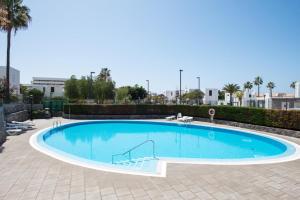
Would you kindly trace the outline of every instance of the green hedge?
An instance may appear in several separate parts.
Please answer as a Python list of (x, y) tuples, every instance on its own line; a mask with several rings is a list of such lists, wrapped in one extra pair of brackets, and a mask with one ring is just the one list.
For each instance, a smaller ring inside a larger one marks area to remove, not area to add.
[[(86, 105), (70, 104), (70, 110), (72, 115), (175, 115), (180, 112), (184, 115), (205, 118), (209, 118), (208, 111), (210, 108), (214, 108), (216, 111), (215, 119), (219, 119), (244, 123), (267, 126), (272, 127), (276, 127), (296, 130), (300, 130), (300, 111), (269, 110), (257, 108), (238, 107), (224, 106), (199, 106), (177, 105)], [(69, 114), (69, 105), (65, 105), (64, 110), (66, 114)]]

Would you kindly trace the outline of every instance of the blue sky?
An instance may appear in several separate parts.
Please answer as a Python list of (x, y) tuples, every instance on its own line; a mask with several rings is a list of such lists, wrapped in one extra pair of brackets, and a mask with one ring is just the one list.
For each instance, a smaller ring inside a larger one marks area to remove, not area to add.
[[(107, 67), (111, 69), (112, 76), (118, 86), (138, 84), (146, 86), (146, 79), (150, 79), (150, 90), (157, 92), (179, 88), (179, 68), (183, 69), (182, 88), (197, 88), (197, 76), (201, 76), (201, 88), (209, 87), (222, 88), (225, 83), (236, 83), (241, 85), (246, 81), (252, 81), (256, 75), (262, 76), (265, 82), (274, 81), (277, 86), (276, 91), (291, 91), (289, 87), (291, 81), (300, 80), (300, 0), (294, 0), (123, 0), (87, 0), (83, 1), (59, 0), (24, 0), (24, 3), (30, 7), (33, 20), (28, 30), (24, 31), (19, 31), (13, 40), (12, 55), (12, 65), (21, 70), (21, 83), (29, 83), (32, 76), (61, 77), (69, 77), (73, 74), (78, 76), (87, 75), (91, 71), (99, 72), (101, 67)], [(5, 35), (1, 32), (0, 59), (0, 64), (5, 65)]]

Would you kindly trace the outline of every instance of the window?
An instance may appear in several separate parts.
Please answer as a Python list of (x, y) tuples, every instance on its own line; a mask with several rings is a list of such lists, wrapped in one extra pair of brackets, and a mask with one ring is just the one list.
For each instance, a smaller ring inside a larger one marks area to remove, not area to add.
[(51, 93), (54, 93), (55, 89), (54, 91), (54, 87), (51, 87)]
[(209, 90), (209, 96), (212, 96), (212, 90)]

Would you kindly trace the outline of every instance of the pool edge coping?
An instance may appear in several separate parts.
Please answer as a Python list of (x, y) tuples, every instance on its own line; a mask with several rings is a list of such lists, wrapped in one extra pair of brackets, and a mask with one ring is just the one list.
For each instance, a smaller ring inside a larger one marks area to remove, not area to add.
[[(248, 133), (272, 139), (280, 142), (286, 145), (285, 143), (289, 144), (295, 148), (295, 152), (289, 155), (274, 158), (258, 160), (239, 160), (241, 161), (226, 159), (179, 159), (163, 157), (158, 160), (155, 173), (143, 172), (131, 170), (121, 169), (123, 168), (110, 167), (99, 164), (87, 163), (82, 160), (59, 154), (43, 146), (38, 143), (38, 136), (44, 132), (55, 127), (48, 127), (40, 130), (35, 133), (30, 137), (29, 142), (32, 147), (36, 150), (58, 160), (71, 164), (91, 169), (99, 170), (107, 172), (119, 173), (124, 174), (157, 177), (166, 177), (167, 173), (167, 164), (190, 164), (213, 165), (233, 166), (244, 165), (252, 165), (269, 164), (273, 164), (292, 161), (300, 159), (300, 145), (286, 139), (279, 137), (274, 136), (267, 133), (258, 132), (258, 131), (245, 128), (227, 126), (216, 124), (203, 124), (191, 123), (191, 125), (224, 129), (228, 130), (241, 131)], [(182, 124), (181, 122), (175, 121), (151, 120), (81, 120), (73, 122), (68, 122), (61, 125), (75, 124), (83, 122), (112, 121), (125, 121), (154, 122), (152, 123), (158, 122), (163, 123)]]

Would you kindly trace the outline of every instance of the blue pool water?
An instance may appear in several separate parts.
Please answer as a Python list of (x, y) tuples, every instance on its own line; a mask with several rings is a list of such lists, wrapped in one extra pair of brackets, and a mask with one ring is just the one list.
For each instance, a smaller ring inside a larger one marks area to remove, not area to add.
[[(40, 143), (56, 151), (71, 155), (76, 157), (98, 162), (112, 164), (112, 155), (122, 153), (147, 140), (153, 140), (155, 143), (155, 153), (157, 158), (194, 159), (226, 159), (230, 160), (247, 159), (263, 159), (281, 156), (294, 151), (294, 147), (286, 143), (269, 138), (240, 131), (194, 125), (189, 125), (173, 123), (142, 121), (132, 121), (113, 120), (109, 121), (93, 121), (76, 123), (62, 126), (46, 132), (40, 135)], [(138, 159), (152, 156), (152, 143), (149, 142), (132, 151), (131, 155), (132, 159)], [(123, 161), (128, 159), (128, 155), (121, 155), (114, 158), (116, 162)]]

